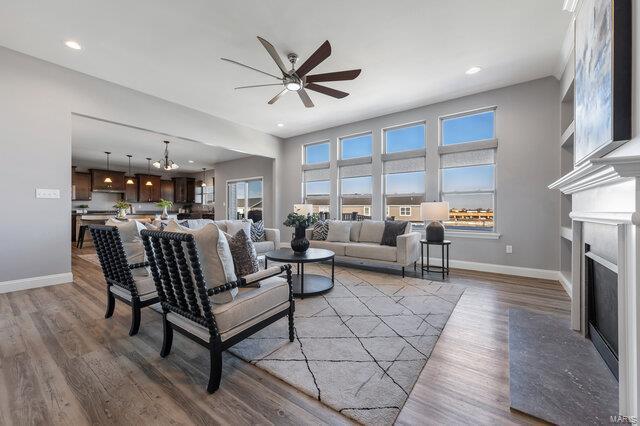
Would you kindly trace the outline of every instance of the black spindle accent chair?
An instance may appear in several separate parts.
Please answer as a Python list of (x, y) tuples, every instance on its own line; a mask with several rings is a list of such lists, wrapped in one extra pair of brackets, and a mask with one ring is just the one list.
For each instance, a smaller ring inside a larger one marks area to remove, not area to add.
[(118, 229), (117, 227), (101, 225), (89, 225), (90, 230), (107, 285), (107, 306), (105, 318), (110, 318), (114, 311), (116, 298), (130, 306), (132, 310), (132, 321), (129, 335), (132, 336), (138, 333), (141, 317), (141, 308), (158, 303), (159, 300), (152, 277), (134, 277), (131, 272), (134, 269), (148, 267), (148, 262), (128, 264)]
[[(210, 375), (207, 391), (212, 394), (219, 388), (222, 370), (222, 352), (237, 343), (281, 318), (288, 316), (289, 340), (294, 341), (294, 306), (290, 265), (274, 266), (231, 282), (211, 288), (206, 285), (193, 234), (143, 230), (141, 234), (162, 308), (164, 337), (160, 356), (167, 357), (171, 349), (174, 329), (208, 349), (210, 353)], [(235, 288), (241, 289), (233, 302), (214, 305), (210, 297)], [(261, 287), (248, 287), (246, 285), (261, 281)], [(278, 275), (286, 272), (286, 281)]]

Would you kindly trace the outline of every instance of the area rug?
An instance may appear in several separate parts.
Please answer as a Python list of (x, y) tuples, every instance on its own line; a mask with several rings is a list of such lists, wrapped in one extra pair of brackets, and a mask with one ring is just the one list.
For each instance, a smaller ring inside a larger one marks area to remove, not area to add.
[[(352, 419), (365, 424), (392, 424), (398, 415), (431, 353), (450, 315), (464, 291), (464, 286), (458, 285), (361, 270), (352, 268), (336, 267), (335, 288), (323, 295), (296, 300), (295, 325), (295, 342), (288, 342), (287, 318), (281, 320), (237, 344), (228, 351), (263, 369)], [(307, 273), (330, 274), (330, 266), (313, 264), (305, 267)]]

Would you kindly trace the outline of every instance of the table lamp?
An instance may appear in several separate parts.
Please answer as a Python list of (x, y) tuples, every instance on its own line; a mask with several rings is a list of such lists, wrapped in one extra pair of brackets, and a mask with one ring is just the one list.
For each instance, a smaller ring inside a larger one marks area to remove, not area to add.
[(305, 216), (313, 214), (313, 205), (311, 204), (294, 204), (293, 210), (294, 212)]
[(440, 221), (449, 219), (449, 202), (437, 202), (425, 202), (421, 203), (421, 219), (424, 220), (426, 226), (426, 221), (431, 221), (426, 227), (426, 240), (430, 242), (442, 242), (444, 239), (444, 235), (445, 227)]

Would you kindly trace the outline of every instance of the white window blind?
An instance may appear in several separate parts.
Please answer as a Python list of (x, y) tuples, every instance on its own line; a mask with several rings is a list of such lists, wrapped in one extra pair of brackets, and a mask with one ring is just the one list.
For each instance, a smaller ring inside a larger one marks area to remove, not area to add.
[(384, 174), (426, 171), (426, 157), (416, 157), (414, 158), (401, 159), (393, 160), (389, 160), (384, 162)]
[(460, 167), (478, 165), (495, 164), (495, 149), (491, 148), (489, 149), (475, 150), (441, 154), (441, 168)]

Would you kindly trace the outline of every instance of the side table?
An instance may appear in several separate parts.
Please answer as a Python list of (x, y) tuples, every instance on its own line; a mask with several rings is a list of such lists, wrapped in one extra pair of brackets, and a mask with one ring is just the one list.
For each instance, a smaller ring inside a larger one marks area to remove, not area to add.
[[(441, 272), (443, 281), (445, 278), (445, 272), (448, 277), (449, 273), (449, 252), (451, 241), (447, 240), (440, 242), (436, 242), (424, 240), (420, 240), (421, 248), (421, 269), (422, 277), (424, 277), (424, 272), (430, 273), (431, 272)], [(429, 248), (431, 244), (432, 245), (441, 246), (441, 254), (442, 266), (430, 265), (430, 252)], [(424, 261), (424, 249), (426, 245), (426, 252), (427, 264), (425, 268)], [(446, 250), (446, 258), (445, 255), (445, 248)]]

